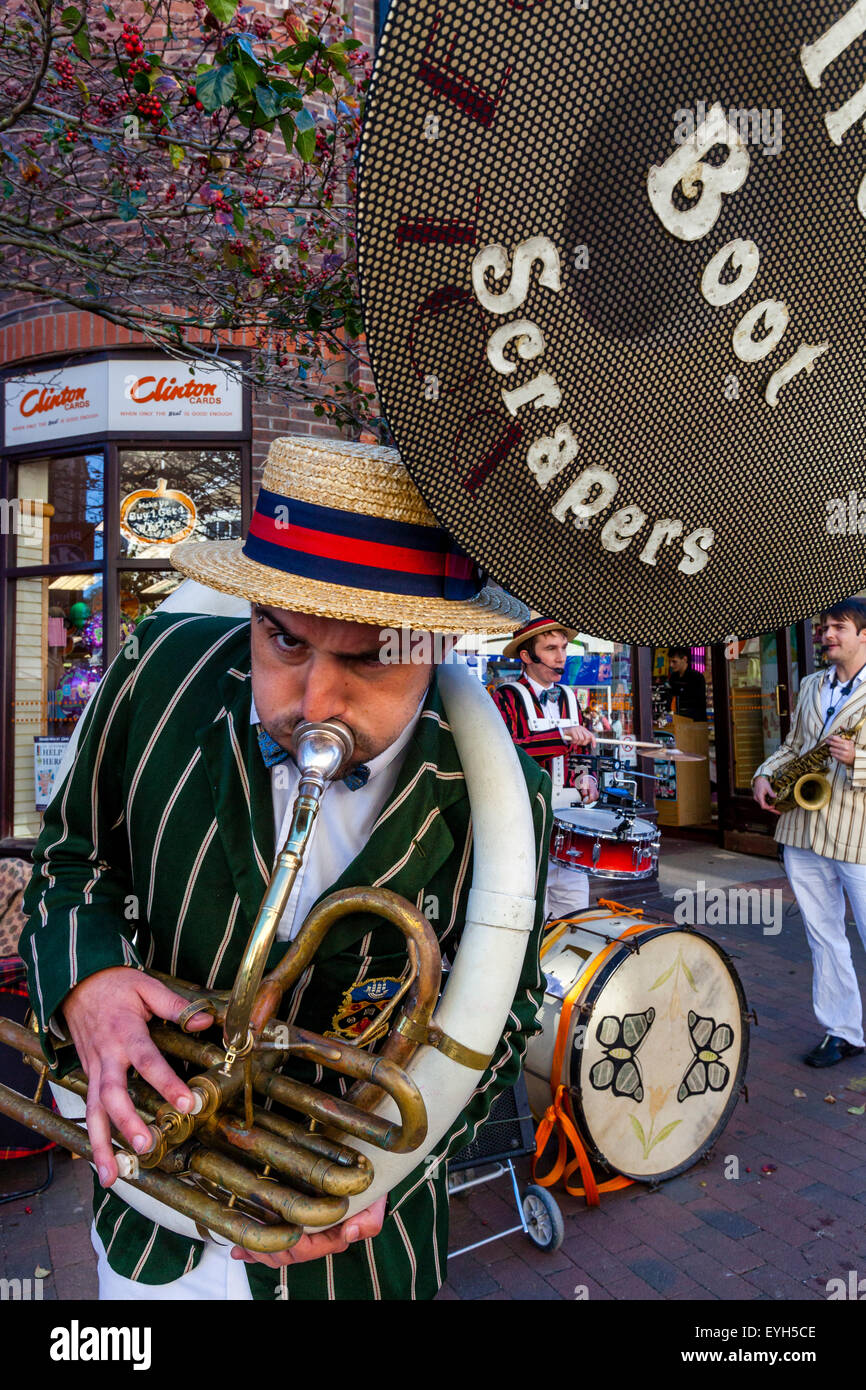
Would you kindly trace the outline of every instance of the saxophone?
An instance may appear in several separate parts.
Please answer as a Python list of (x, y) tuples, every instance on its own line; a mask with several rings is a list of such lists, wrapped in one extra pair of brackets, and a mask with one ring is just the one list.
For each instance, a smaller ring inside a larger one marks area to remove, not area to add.
[[(805, 753), (795, 757), (769, 778), (775, 796), (774, 809), (783, 813), (800, 808), (810, 811), (820, 810), (828, 803), (831, 793), (831, 780), (826, 774), (830, 758), (828, 747), (829, 740), (824, 740)], [(840, 730), (832, 736), (853, 740), (866, 721), (865, 715), (857, 724)]]

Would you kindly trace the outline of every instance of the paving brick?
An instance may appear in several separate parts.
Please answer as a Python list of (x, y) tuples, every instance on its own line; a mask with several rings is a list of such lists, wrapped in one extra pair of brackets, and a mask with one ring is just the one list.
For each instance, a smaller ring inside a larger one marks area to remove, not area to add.
[(758, 1231), (759, 1227), (751, 1221), (739, 1214), (726, 1211), (709, 1211), (705, 1213), (698, 1213), (703, 1221), (714, 1229), (733, 1239), (739, 1239), (745, 1236), (751, 1235)]
[(53, 1278), (57, 1298), (61, 1301), (96, 1300), (98, 1295), (98, 1287), (95, 1264), (91, 1258), (80, 1263), (68, 1266), (57, 1270)]
[(448, 1261), (447, 1282), (462, 1299), (475, 1299), (496, 1291), (500, 1286), (482, 1266), (476, 1261), (471, 1253)]
[(770, 1265), (765, 1265), (760, 1268), (751, 1271), (744, 1277), (747, 1282), (754, 1285), (774, 1300), (814, 1300), (820, 1296), (804, 1280), (797, 1280), (782, 1270)]
[(500, 1285), (510, 1297), (516, 1300), (557, 1300), (560, 1296), (554, 1287), (518, 1256), (512, 1256), (495, 1267), (495, 1277)]
[(708, 1226), (685, 1233), (685, 1238), (703, 1252), (714, 1259), (719, 1267), (737, 1274), (742, 1273), (761, 1264), (761, 1258), (744, 1246)]
[(754, 1296), (755, 1286), (747, 1282), (737, 1274), (725, 1269), (709, 1254), (697, 1251), (695, 1254), (679, 1262), (679, 1268), (697, 1283), (715, 1294), (721, 1300), (749, 1299)]
[(634, 1274), (630, 1274), (623, 1279), (616, 1281), (608, 1286), (609, 1291), (614, 1299), (621, 1300), (662, 1301), (662, 1294), (645, 1281)]

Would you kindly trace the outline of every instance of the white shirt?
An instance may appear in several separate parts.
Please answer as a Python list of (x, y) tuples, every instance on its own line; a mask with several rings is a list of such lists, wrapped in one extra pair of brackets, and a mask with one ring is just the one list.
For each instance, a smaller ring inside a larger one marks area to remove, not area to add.
[[(401, 735), (387, 748), (367, 763), (371, 774), (363, 787), (353, 790), (340, 781), (326, 784), (301, 867), (276, 933), (277, 940), (287, 941), (294, 938), (315, 901), (334, 884), (367, 843), (377, 819), (395, 787), (405, 750), (415, 730), (427, 692)], [(299, 781), (299, 772), (290, 755), (286, 760), (270, 767), (276, 846), (275, 861), (287, 836)], [(253, 725), (260, 721), (252, 698), (250, 721)]]
[[(843, 680), (837, 674), (835, 666), (831, 666), (828, 670), (821, 687), (821, 711), (824, 725), (826, 725), (828, 712), (832, 704), (834, 711), (834, 716), (847, 701), (841, 698), (841, 691), (848, 684), (847, 680)], [(866, 677), (866, 663), (853, 678), (853, 683), (848, 700), (857, 692), (859, 686)], [(835, 677), (838, 683), (834, 690), (832, 684)]]

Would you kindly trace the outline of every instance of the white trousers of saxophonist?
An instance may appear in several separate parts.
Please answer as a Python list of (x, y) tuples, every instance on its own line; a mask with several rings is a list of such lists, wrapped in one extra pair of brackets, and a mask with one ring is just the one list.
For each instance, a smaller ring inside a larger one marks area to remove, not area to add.
[(862, 1003), (845, 924), (845, 893), (850, 903), (861, 939), (866, 947), (866, 864), (841, 861), (817, 854), (813, 850), (786, 845), (784, 849), (785, 870), (797, 901), (812, 956), (813, 970), (812, 997), (816, 1018), (825, 1031), (856, 1046), (863, 1046)]

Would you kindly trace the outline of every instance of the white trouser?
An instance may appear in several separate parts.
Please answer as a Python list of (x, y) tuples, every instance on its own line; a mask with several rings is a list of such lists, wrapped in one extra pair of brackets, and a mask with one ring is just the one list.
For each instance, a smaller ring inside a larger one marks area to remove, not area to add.
[(589, 900), (589, 882), (587, 874), (567, 867), (551, 858), (548, 864), (548, 874), (545, 904), (545, 919), (567, 917), (588, 906)]
[[(128, 1279), (112, 1270), (94, 1223), (91, 1229), (91, 1240), (98, 1259), (99, 1301), (246, 1301), (252, 1299), (244, 1262), (230, 1258), (231, 1246), (207, 1242), (198, 1266), (177, 1279), (165, 1284), (146, 1284)], [(280, 1278), (280, 1270), (273, 1270), (275, 1290)]]
[(861, 939), (866, 946), (866, 864), (850, 863), (820, 855), (809, 849), (784, 846), (784, 865), (804, 923), (813, 963), (813, 1006), (818, 1022), (826, 1031), (856, 1046), (864, 1046), (861, 997), (845, 926), (845, 892), (848, 897)]

